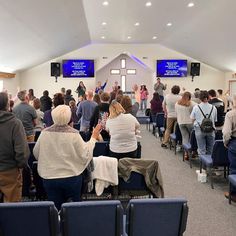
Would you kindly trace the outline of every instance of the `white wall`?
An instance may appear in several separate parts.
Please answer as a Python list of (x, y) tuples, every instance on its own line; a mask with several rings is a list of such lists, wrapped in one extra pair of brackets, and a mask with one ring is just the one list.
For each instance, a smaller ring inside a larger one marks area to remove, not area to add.
[[(115, 58), (115, 57), (124, 52), (128, 52), (137, 57), (154, 71), (156, 71), (156, 59), (187, 59), (189, 63), (195, 60), (175, 51), (169, 49), (165, 47), (155, 44), (92, 44), (62, 56), (52, 61), (60, 62), (64, 59), (95, 59), (95, 70), (98, 70)], [(58, 77), (58, 83), (54, 82), (54, 78), (50, 76), (50, 61), (20, 73), (21, 87), (25, 89), (34, 88), (36, 96), (41, 96), (43, 90), (47, 89), (52, 94), (60, 90), (61, 87), (70, 88), (74, 91), (77, 87), (79, 82), (81, 79), (66, 78)], [(226, 88), (225, 77), (224, 73), (205, 64), (201, 63), (201, 76), (195, 77), (194, 82), (191, 82), (191, 77), (181, 78), (162, 79), (162, 81), (168, 85), (167, 93), (173, 85), (177, 84), (192, 92), (197, 86), (201, 89), (211, 89)], [(83, 80), (88, 90), (89, 89), (95, 89), (95, 78), (88, 78)]]

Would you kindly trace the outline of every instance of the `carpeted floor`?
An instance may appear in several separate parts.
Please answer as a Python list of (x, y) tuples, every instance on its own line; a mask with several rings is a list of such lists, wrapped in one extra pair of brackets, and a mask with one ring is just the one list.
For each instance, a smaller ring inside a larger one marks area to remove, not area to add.
[(236, 203), (229, 205), (227, 200), (224, 196), (224, 191), (228, 191), (228, 182), (221, 176), (215, 180), (214, 189), (211, 188), (209, 183), (201, 183), (197, 181), (196, 170), (200, 168), (197, 162), (194, 165), (192, 169), (190, 169), (188, 162), (182, 162), (182, 153), (179, 153), (175, 156), (173, 151), (161, 148), (160, 140), (154, 137), (151, 133), (147, 131), (144, 125), (142, 125), (141, 132), (142, 158), (158, 160), (160, 166), (164, 184), (165, 197), (185, 197), (188, 201), (189, 213), (187, 229), (184, 235), (187, 236), (236, 236)]

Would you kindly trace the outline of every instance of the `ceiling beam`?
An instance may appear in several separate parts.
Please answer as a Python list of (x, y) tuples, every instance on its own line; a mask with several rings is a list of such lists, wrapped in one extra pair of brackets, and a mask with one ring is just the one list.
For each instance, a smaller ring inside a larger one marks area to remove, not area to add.
[(15, 78), (15, 75), (17, 74), (3, 72), (0, 72), (0, 78)]

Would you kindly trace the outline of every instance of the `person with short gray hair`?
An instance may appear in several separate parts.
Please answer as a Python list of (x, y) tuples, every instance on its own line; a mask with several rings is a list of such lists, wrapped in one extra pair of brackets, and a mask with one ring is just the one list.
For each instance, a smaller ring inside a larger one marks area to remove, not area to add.
[(29, 154), (29, 150), (27, 142), (25, 137), (25, 133), (24, 128), (21, 121), (16, 118), (14, 114), (8, 111), (9, 106), (9, 102), (7, 93), (1, 92), (0, 95), (0, 151), (0, 190), (3, 194), (3, 198), (4, 202), (16, 202), (21, 201), (22, 193), (22, 175), (20, 170), (26, 165)]
[(17, 96), (21, 102), (21, 103), (16, 106), (13, 108), (13, 112), (20, 121), (21, 119), (23, 126), (24, 126), (26, 135), (28, 142), (33, 142), (34, 140), (34, 126), (36, 125), (36, 121), (37, 117), (36, 111), (33, 107), (29, 105), (29, 99), (25, 90), (23, 91), (19, 91)]

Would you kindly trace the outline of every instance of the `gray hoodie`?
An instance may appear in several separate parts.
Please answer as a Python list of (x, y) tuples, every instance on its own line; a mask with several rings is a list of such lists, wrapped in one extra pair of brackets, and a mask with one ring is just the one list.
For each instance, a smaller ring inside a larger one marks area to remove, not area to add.
[(15, 168), (21, 168), (25, 166), (23, 165), (26, 165), (28, 157), (29, 157), (29, 153), (28, 142), (27, 144), (24, 128), (21, 121), (16, 118), (15, 115), (9, 112), (4, 111), (0, 111), (0, 171), (6, 171)]

